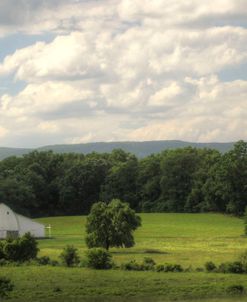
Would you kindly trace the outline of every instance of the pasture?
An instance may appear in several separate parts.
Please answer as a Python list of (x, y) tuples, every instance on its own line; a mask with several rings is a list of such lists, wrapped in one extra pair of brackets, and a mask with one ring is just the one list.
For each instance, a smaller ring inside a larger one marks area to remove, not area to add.
[[(15, 283), (15, 290), (10, 295), (9, 301), (27, 302), (31, 301), (48, 302), (58, 301), (113, 302), (143, 302), (180, 301), (192, 301), (221, 302), (245, 301), (244, 297), (231, 297), (227, 291), (229, 286), (242, 284), (247, 290), (247, 282), (246, 275), (239, 275), (199, 272), (167, 273), (127, 271), (117, 270), (99, 271), (83, 268), (21, 266), (19, 267), (0, 267), (0, 276), (8, 276)], [(151, 257), (158, 263), (173, 263), (182, 264), (185, 268), (191, 266), (195, 269), (202, 266), (205, 262), (211, 260), (217, 263), (236, 260), (243, 251), (247, 250), (247, 238), (243, 236), (243, 221), (237, 218), (218, 214), (141, 214), (142, 220), (142, 227), (136, 231), (135, 236), (136, 243), (135, 247), (128, 249), (111, 249), (114, 261), (118, 264), (135, 259), (141, 262), (145, 256)], [(52, 239), (39, 240), (40, 255), (47, 255), (54, 259), (58, 259), (63, 247), (69, 244), (78, 248), (82, 259), (87, 248), (84, 241), (85, 235), (85, 223), (86, 217), (76, 217), (56, 217), (37, 219), (41, 223), (52, 225)]]
[[(177, 263), (187, 266), (200, 267), (207, 261), (212, 260), (217, 263), (234, 260), (245, 250), (247, 250), (247, 239), (244, 235), (244, 230), (243, 221), (238, 218), (220, 214), (189, 214), (152, 213), (148, 214), (141, 214), (142, 222), (142, 227), (135, 232), (135, 238), (136, 244), (133, 248), (127, 249), (121, 249), (111, 248), (114, 260), (117, 264), (133, 259), (140, 260), (147, 256), (151, 257), (158, 263), (162, 263), (166, 262)], [(85, 240), (85, 225), (86, 217), (75, 216), (73, 217), (60, 217), (37, 219), (46, 225), (51, 224), (52, 228), (52, 239), (40, 240), (39, 245), (41, 250), (40, 255), (48, 255), (52, 258), (56, 259), (65, 245), (71, 244), (78, 248), (82, 257), (86, 249)]]

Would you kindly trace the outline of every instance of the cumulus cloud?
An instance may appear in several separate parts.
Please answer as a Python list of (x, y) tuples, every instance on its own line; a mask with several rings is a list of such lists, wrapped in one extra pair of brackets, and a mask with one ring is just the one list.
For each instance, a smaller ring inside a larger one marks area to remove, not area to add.
[[(32, 144), (32, 137), (40, 137), (42, 142), (81, 142), (105, 140), (127, 140), (178, 139), (198, 141), (218, 140), (223, 141), (246, 138), (247, 96), (246, 81), (237, 78), (231, 82), (223, 82), (218, 74), (247, 62), (247, 6), (244, 0), (215, 0), (213, 5), (209, 2), (194, 0), (183, 1), (163, 0), (151, 1), (147, 0), (57, 1), (48, 1), (20, 0), (15, 7), (16, 1), (2, 1), (0, 5), (0, 35), (8, 35), (14, 32), (20, 32), (28, 34), (53, 33), (56, 37), (50, 42), (40, 41), (37, 35), (37, 42), (7, 55), (0, 63), (0, 78), (13, 76), (13, 85), (19, 81), (24, 82), (26, 86), (16, 94), (6, 91), (0, 98), (0, 121), (11, 135), (2, 141), (12, 145), (16, 136), (25, 138), (25, 144)], [(17, 134), (13, 132), (13, 127), (18, 128)]]

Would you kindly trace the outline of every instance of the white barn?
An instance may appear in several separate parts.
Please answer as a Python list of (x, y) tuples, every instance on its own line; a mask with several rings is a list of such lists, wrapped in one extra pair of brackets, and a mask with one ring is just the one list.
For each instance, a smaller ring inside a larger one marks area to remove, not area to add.
[(6, 205), (2, 203), (0, 203), (0, 239), (4, 239), (8, 237), (14, 237), (23, 236), (25, 233), (30, 232), (34, 237), (39, 238), (45, 237), (45, 226), (42, 224), (35, 222), (28, 218), (21, 215), (17, 214), (13, 211)]

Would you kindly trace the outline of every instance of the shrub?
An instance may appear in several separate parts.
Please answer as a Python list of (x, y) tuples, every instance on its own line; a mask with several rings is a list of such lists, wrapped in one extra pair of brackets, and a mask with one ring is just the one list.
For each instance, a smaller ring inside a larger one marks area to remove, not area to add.
[(51, 260), (48, 256), (44, 256), (42, 257), (36, 259), (38, 260), (36, 260), (39, 265), (50, 265), (52, 261)]
[(231, 285), (233, 286), (229, 286), (227, 289), (228, 294), (235, 295), (240, 295), (244, 293), (245, 291), (245, 289), (243, 285)]
[(154, 260), (153, 259), (149, 257), (145, 257), (142, 264), (144, 270), (153, 270), (156, 264)]
[(112, 262), (112, 257), (110, 253), (106, 249), (100, 248), (94, 248), (87, 251), (87, 266), (94, 269), (108, 269), (112, 268), (113, 263)]
[(67, 245), (63, 250), (60, 256), (60, 258), (62, 261), (62, 263), (68, 267), (70, 267), (78, 265), (80, 261), (80, 259), (78, 255), (78, 251), (75, 247)]
[(0, 241), (0, 260), (5, 259), (5, 255), (3, 249), (3, 242)]
[(241, 274), (245, 272), (245, 270), (242, 263), (240, 261), (236, 261), (234, 262), (229, 262), (220, 264), (219, 269), (218, 267), (218, 272), (223, 273), (228, 273)]
[(14, 286), (10, 280), (4, 277), (0, 277), (0, 298), (3, 298), (9, 295), (7, 294), (12, 291), (14, 287)]
[(2, 258), (0, 259), (5, 259), (10, 261), (19, 262), (24, 262), (36, 258), (37, 254), (39, 250), (37, 246), (37, 242), (33, 236), (32, 237), (30, 233), (26, 233), (23, 237), (15, 239), (8, 239), (2, 242), (1, 245), (0, 249), (2, 254)]
[(159, 272), (164, 272), (164, 265), (162, 265), (160, 264), (156, 266), (156, 271)]
[(212, 261), (207, 262), (205, 264), (205, 268), (207, 272), (211, 272), (215, 271), (217, 267), (216, 266)]
[(126, 263), (124, 263), (121, 265), (121, 269), (130, 271), (131, 270), (140, 271), (144, 270), (143, 266), (142, 265), (137, 263), (135, 260), (132, 260)]
[[(156, 267), (156, 271), (159, 272), (183, 272), (184, 270), (182, 266), (178, 264), (166, 264), (164, 265), (157, 265)], [(190, 270), (192, 269), (190, 268), (189, 268)]]
[(247, 251), (246, 251), (240, 255), (239, 260), (242, 264), (245, 271), (246, 273), (247, 271)]
[(181, 265), (177, 264), (166, 264), (164, 267), (164, 271), (167, 272), (183, 272), (183, 269)]
[(29, 233), (26, 233), (25, 235), (20, 238), (19, 237), (20, 253), (19, 257), (20, 257), (19, 261), (28, 261), (31, 259), (35, 259), (37, 256), (39, 250), (38, 247), (38, 243), (36, 239)]

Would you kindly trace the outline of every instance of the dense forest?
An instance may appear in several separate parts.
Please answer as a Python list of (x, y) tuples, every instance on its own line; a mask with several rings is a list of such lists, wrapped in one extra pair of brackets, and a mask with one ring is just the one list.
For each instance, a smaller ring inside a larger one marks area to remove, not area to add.
[(119, 149), (114, 150), (110, 153), (91, 153), (86, 155), (80, 154), (59, 154), (48, 151), (39, 152), (35, 151), (21, 157), (10, 157), (0, 161), (0, 202), (4, 202), (18, 212), (32, 217), (62, 215), (72, 215), (87, 214), (94, 202), (101, 201), (108, 202), (115, 197), (129, 203), (131, 207), (138, 211), (149, 212), (205, 212), (212, 211), (242, 215), (247, 204), (247, 143), (241, 140), (235, 144), (234, 149), (223, 154), (216, 150), (208, 149), (200, 149), (189, 147), (165, 151), (139, 159), (134, 155)]

